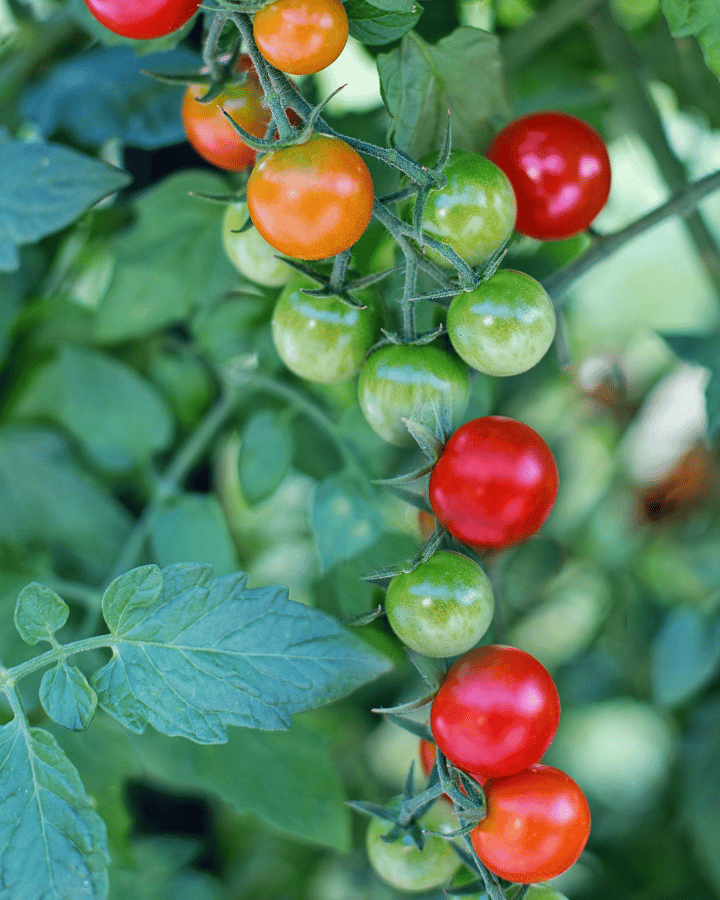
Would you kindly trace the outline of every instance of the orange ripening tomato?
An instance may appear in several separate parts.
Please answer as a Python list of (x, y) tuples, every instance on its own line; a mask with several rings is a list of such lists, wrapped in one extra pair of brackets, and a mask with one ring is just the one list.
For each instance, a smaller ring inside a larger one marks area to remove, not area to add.
[(254, 37), (258, 48), (267, 61), (283, 72), (299, 75), (317, 73), (335, 61), (345, 47), (349, 32), (349, 22), (343, 3), (338, 0), (275, 0), (255, 13), (253, 24)]

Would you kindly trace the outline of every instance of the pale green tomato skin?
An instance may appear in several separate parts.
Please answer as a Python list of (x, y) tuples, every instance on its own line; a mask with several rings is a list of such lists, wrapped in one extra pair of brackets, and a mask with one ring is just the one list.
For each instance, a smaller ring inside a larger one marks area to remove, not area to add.
[(563, 894), (544, 884), (538, 884), (530, 887), (525, 899), (526, 900), (568, 900), (568, 898)]
[(224, 216), (222, 233), (224, 249), (230, 261), (239, 272), (251, 281), (266, 287), (279, 287), (285, 285), (295, 275), (295, 271), (281, 259), (278, 258), (278, 253), (253, 226), (243, 232), (239, 231), (248, 220), (247, 204), (239, 203), (229, 206)]
[(447, 321), (448, 336), (455, 351), (467, 364), (478, 371), (494, 376), (509, 376), (522, 373), (536, 365), (552, 344), (556, 330), (556, 316), (552, 301), (542, 286), (528, 275), (512, 270), (501, 270), (472, 291), (455, 297), (449, 307)]
[[(423, 230), (432, 237), (451, 247), (468, 265), (475, 267), (485, 262), (502, 247), (512, 234), (516, 219), (517, 205), (513, 188), (502, 170), (489, 160), (471, 151), (453, 150), (443, 173), (447, 179), (447, 185), (430, 193), (423, 220)], [(415, 198), (402, 208), (402, 218), (412, 223)], [(427, 256), (438, 264), (449, 266), (448, 262), (434, 250), (426, 247)], [(433, 165), (438, 154), (431, 154), (421, 160), (422, 165)]]
[(359, 402), (366, 419), (376, 433), (387, 442), (397, 446), (412, 446), (414, 441), (402, 421), (403, 417), (419, 422), (434, 432), (437, 424), (435, 409), (450, 408), (453, 425), (458, 423), (468, 404), (469, 392), (469, 379), (467, 367), (452, 355), (431, 345), (387, 345), (374, 352), (366, 361), (361, 370), (358, 388)]
[(369, 308), (352, 307), (334, 297), (315, 297), (302, 293), (301, 288), (317, 288), (315, 283), (301, 276), (293, 279), (282, 292), (275, 306), (271, 322), (273, 341), (280, 357), (289, 369), (303, 379), (326, 384), (341, 382), (357, 374), (374, 341), (375, 319), (373, 311)]
[(392, 629), (404, 644), (421, 654), (431, 657), (449, 657), (461, 655), (476, 645), (486, 632), (491, 623), (494, 610), (494, 597), (491, 584), (482, 569), (470, 559), (458, 553), (439, 551), (410, 573), (397, 575), (391, 582), (386, 593), (385, 610)]
[[(389, 822), (373, 817), (367, 830), (366, 843), (370, 863), (380, 877), (397, 889), (408, 892), (423, 892), (446, 884), (459, 868), (460, 861), (448, 841), (435, 835), (427, 835), (422, 852), (413, 843), (407, 844), (401, 838), (391, 843), (382, 842), (381, 836), (388, 833), (392, 826)], [(441, 801), (430, 808), (420, 821), (423, 828), (429, 831), (451, 833), (459, 828), (458, 821), (448, 804)]]

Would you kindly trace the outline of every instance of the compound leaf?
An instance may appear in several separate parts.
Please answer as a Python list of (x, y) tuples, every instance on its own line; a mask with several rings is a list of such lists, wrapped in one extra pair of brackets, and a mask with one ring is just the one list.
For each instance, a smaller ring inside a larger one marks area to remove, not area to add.
[(49, 716), (60, 725), (71, 730), (85, 730), (93, 719), (97, 705), (97, 695), (81, 671), (76, 667), (70, 666), (63, 660), (54, 667), (44, 673), (40, 687), (40, 699), (43, 707)]

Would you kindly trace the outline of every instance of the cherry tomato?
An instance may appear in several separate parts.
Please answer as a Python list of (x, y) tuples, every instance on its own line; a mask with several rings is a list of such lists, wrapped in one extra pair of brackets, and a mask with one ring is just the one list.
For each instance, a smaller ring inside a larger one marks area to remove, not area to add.
[(562, 240), (586, 230), (608, 200), (611, 179), (610, 164), (606, 146), (600, 135), (590, 126), (576, 117), (561, 113), (548, 111), (529, 114), (509, 124), (495, 137), (488, 151), (488, 157), (504, 171), (514, 188), (518, 204), (516, 230), (522, 234), (543, 240)]
[(374, 188), (368, 168), (358, 153), (342, 140), (315, 132), (307, 141), (271, 152), (262, 157), (251, 173), (247, 187), (247, 202), (254, 225), (272, 247), (290, 257), (309, 260), (323, 259), (340, 253), (352, 246), (364, 232), (371, 217), (374, 199)]
[(449, 307), (447, 319), (448, 336), (457, 354), (476, 370), (494, 376), (511, 376), (527, 371), (543, 357), (552, 343), (556, 328), (555, 310), (548, 294), (538, 282), (523, 273), (510, 270), (501, 270), (474, 290), (455, 297)]
[[(421, 767), (425, 776), (429, 777), (435, 762), (437, 750), (437, 746), (432, 742), (427, 740), (421, 739), (419, 745), (419, 754)], [(480, 773), (467, 772), (482, 786), (487, 780), (487, 776)], [(461, 784), (461, 791), (465, 792)]]
[(451, 762), (463, 771), (496, 777), (514, 774), (539, 761), (553, 739), (559, 722), (560, 708), (558, 693), (552, 678), (542, 664), (529, 654), (515, 648), (499, 645), (490, 645), (470, 651), (452, 666), (433, 701), (431, 709), (431, 730), (437, 745)]
[(565, 871), (578, 859), (586, 844), (590, 833), (590, 813), (586, 798), (577, 784), (563, 772), (545, 765), (533, 765), (529, 769), (507, 777), (490, 780), (484, 787), (487, 805), (487, 816), (471, 831), (471, 840), (480, 859), (495, 874), (512, 882), (531, 883), (553, 878)]
[(455, 552), (439, 551), (410, 572), (395, 576), (388, 586), (385, 603), (385, 611), (391, 627), (401, 641), (416, 652), (431, 657), (452, 657), (465, 652), (475, 645), (486, 632), (492, 620), (494, 609), (494, 597), (491, 584), (480, 566), (467, 557)]
[(347, 41), (349, 30), (348, 16), (341, 0), (276, 0), (256, 11), (253, 22), (254, 37), (258, 48), (267, 61), (283, 72), (299, 75), (316, 73), (327, 67), (340, 55)]
[(88, 9), (99, 22), (114, 33), (129, 38), (146, 40), (162, 37), (181, 28), (195, 15), (200, 6), (200, 0), (85, 0)]
[[(427, 835), (421, 852), (409, 837), (402, 837), (391, 843), (384, 842), (381, 837), (388, 833), (392, 827), (390, 823), (374, 817), (370, 823), (366, 837), (366, 845), (370, 863), (380, 877), (398, 889), (410, 892), (418, 892), (430, 890), (448, 882), (460, 866), (460, 861), (448, 841), (435, 835)], [(435, 803), (420, 820), (421, 826), (429, 831), (450, 833), (460, 826), (451, 808), (445, 803)]]
[[(463, 150), (453, 150), (443, 173), (448, 179), (447, 185), (430, 193), (423, 220), (423, 229), (427, 234), (448, 245), (470, 266), (476, 266), (484, 262), (504, 245), (512, 234), (515, 222), (516, 206), (513, 190), (506, 176), (495, 164), (475, 153)], [(415, 203), (415, 197), (401, 206), (401, 217), (408, 222), (412, 222)], [(428, 257), (442, 265), (450, 264), (433, 250), (426, 248)], [(437, 153), (421, 159), (423, 165), (433, 165), (437, 159)]]
[(264, 103), (264, 94), (257, 75), (248, 56), (242, 56), (238, 63), (238, 72), (247, 72), (245, 81), (241, 84), (229, 84), (217, 98), (208, 103), (201, 103), (196, 98), (204, 94), (208, 88), (193, 83), (186, 89), (182, 106), (182, 116), (183, 126), (188, 140), (199, 155), (212, 164), (227, 171), (243, 171), (255, 161), (256, 151), (243, 142), (223, 115), (222, 108), (229, 114), (235, 122), (255, 137), (264, 138), (272, 114)]
[(487, 416), (467, 422), (452, 434), (434, 468), (429, 481), (429, 499), (435, 515), (448, 531), (460, 541), (477, 549), (504, 548), (523, 540), (537, 531), (550, 513), (556, 499), (558, 487), (558, 473), (556, 463), (545, 441), (530, 426), (515, 420), (498, 416)]
[(279, 258), (276, 252), (253, 227), (240, 231), (248, 219), (247, 205), (242, 202), (228, 206), (223, 222), (222, 235), (224, 248), (228, 257), (238, 271), (247, 278), (255, 283), (269, 287), (278, 287), (286, 284), (295, 274), (293, 269)]
[(385, 440), (398, 446), (412, 446), (413, 440), (402, 421), (403, 417), (418, 421), (434, 431), (436, 427), (436, 411), (449, 406), (454, 422), (460, 417), (468, 404), (469, 388), (468, 372), (465, 365), (447, 352), (431, 345), (386, 345), (370, 355), (361, 370), (358, 388), (359, 401), (366, 419), (376, 433)]

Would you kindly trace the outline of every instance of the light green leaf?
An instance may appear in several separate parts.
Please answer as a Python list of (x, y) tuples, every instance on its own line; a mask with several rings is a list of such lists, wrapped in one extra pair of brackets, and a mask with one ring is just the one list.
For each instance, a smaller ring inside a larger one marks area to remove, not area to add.
[(81, 671), (76, 667), (70, 666), (63, 660), (54, 667), (44, 673), (40, 687), (40, 700), (49, 717), (62, 726), (71, 730), (85, 730), (93, 719), (97, 704), (97, 695)]
[(250, 417), (242, 430), (239, 458), (239, 475), (241, 487), (246, 500), (252, 506), (271, 496), (277, 489), (285, 478), (291, 462), (293, 453), (293, 435), (284, 418), (269, 410), (263, 410)]
[(237, 553), (221, 506), (213, 494), (183, 494), (172, 500), (158, 517), (152, 531), (151, 538), (155, 558), (162, 567), (180, 562), (195, 562), (210, 565), (218, 575), (226, 575), (238, 569)]
[(345, 7), (348, 15), (351, 35), (360, 42), (370, 45), (381, 45), (397, 40), (412, 29), (422, 14), (422, 7), (414, 0), (345, 0)]
[(662, 10), (667, 20), (672, 34), (677, 38), (696, 36), (702, 48), (707, 66), (720, 76), (720, 7), (715, 0), (662, 0)]
[(29, 729), (17, 717), (0, 729), (0, 809), (0, 882), (2, 900), (105, 900), (108, 891), (106, 833), (104, 824), (94, 809), (76, 770), (48, 732), (40, 728)]
[(327, 569), (339, 562), (346, 561), (373, 543), (379, 535), (382, 527), (381, 517), (376, 507), (361, 495), (349, 480), (341, 476), (330, 478), (318, 484), (313, 494), (310, 510), (310, 521), (317, 540), (318, 552), (323, 569)]
[(41, 640), (55, 644), (54, 633), (64, 625), (69, 615), (69, 607), (54, 591), (38, 583), (30, 583), (19, 594), (15, 610), (15, 622), (17, 630), (23, 640), (30, 645), (35, 645)]

